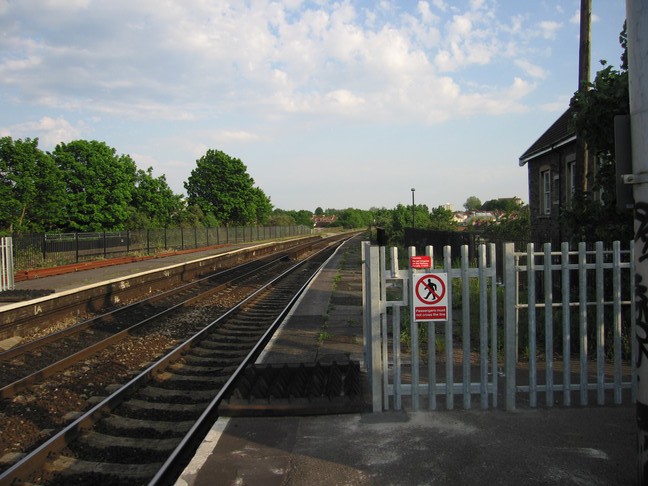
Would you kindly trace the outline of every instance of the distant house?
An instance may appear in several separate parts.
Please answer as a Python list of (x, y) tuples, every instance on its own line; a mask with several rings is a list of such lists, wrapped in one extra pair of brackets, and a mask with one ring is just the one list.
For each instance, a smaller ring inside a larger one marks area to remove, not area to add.
[(317, 228), (327, 227), (334, 223), (337, 219), (336, 215), (327, 216), (325, 215), (313, 215), (311, 218), (314, 227)]
[[(519, 166), (527, 166), (528, 176), (530, 220), (533, 241), (538, 244), (548, 242), (559, 244), (570, 239), (572, 233), (560, 223), (560, 217), (564, 210), (571, 208), (574, 194), (583, 187), (584, 167), (577, 163), (576, 153), (577, 149), (576, 134), (570, 122), (573, 116), (571, 108), (566, 111), (519, 157)], [(590, 161), (590, 177), (593, 177), (597, 164)]]

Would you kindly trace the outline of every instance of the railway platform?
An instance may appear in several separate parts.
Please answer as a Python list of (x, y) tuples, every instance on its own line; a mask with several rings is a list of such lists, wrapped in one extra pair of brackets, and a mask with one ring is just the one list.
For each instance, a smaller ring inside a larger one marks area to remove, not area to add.
[[(635, 483), (636, 431), (634, 406), (618, 406), (521, 410), (515, 412), (470, 410), (366, 413), (294, 417), (243, 417), (219, 418), (191, 462), (177, 482), (177, 486), (246, 485), (308, 486), (357, 485), (628, 485)], [(314, 362), (348, 358), (362, 361), (361, 276), (359, 250), (339, 253), (320, 274), (293, 313), (285, 322), (260, 359), (263, 363)]]
[[(636, 430), (634, 405), (620, 406), (522, 409), (515, 412), (470, 410), (366, 413), (312, 416), (219, 418), (176, 484), (183, 486), (232, 485), (467, 485), (624, 485), (635, 484)], [(307, 363), (349, 359), (362, 361), (361, 275), (359, 253), (350, 249), (338, 252), (316, 279), (259, 359), (263, 363)], [(18, 282), (16, 288), (67, 290), (205, 256), (194, 253)], [(228, 251), (232, 247), (208, 251)], [(359, 244), (356, 238), (349, 245)]]

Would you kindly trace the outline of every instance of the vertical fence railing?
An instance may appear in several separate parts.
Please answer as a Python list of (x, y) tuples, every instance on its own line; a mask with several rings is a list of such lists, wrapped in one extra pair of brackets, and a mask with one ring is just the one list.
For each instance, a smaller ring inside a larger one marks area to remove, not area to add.
[(2, 237), (0, 240), (0, 291), (13, 290), (14, 288), (14, 272), (13, 249), (13, 244), (12, 237)]
[[(377, 248), (366, 243), (363, 248), (364, 264), (365, 353), (369, 371), (373, 410), (401, 409), (405, 405), (416, 411), (423, 406), (430, 410), (437, 410), (444, 400), (446, 409), (453, 409), (455, 395), (462, 395), (464, 409), (472, 408), (472, 395), (479, 396), (481, 408), (486, 409), (497, 404), (498, 355), (496, 261), (495, 245), (479, 245), (477, 262), (470, 262), (467, 247), (462, 248), (459, 268), (454, 266), (451, 246), (445, 246), (441, 268), (422, 271), (410, 268), (406, 271), (399, 270), (397, 249), (392, 247), (388, 265), (384, 247)], [(411, 283), (416, 281), (426, 272), (439, 272), (447, 274), (447, 320), (415, 322), (413, 306), (414, 293)], [(460, 379), (456, 382), (454, 366), (460, 356)], [(425, 253), (433, 260), (432, 247), (428, 246)], [(410, 247), (408, 257), (416, 256), (415, 248)], [(408, 334), (403, 345), (403, 329)], [(455, 333), (456, 326), (461, 326), (460, 333)], [(477, 367), (479, 372), (475, 375), (472, 368)], [(456, 309), (459, 302), (462, 308)]]
[(505, 301), (505, 316), (516, 316), (515, 322), (506, 320), (506, 383), (507, 409), (514, 408), (517, 398), (521, 395), (528, 399), (529, 407), (538, 407), (538, 396), (544, 397), (544, 406), (551, 407), (559, 401), (555, 395), (561, 394), (563, 406), (571, 406), (573, 393), (578, 396), (580, 405), (587, 405), (592, 399), (598, 406), (610, 402), (620, 405), (623, 401), (623, 390), (630, 390), (629, 400), (634, 401), (636, 382), (634, 366), (636, 350), (633, 345), (635, 305), (632, 295), (632, 280), (634, 273), (634, 242), (630, 242), (629, 250), (622, 250), (620, 242), (614, 242), (610, 249), (605, 249), (602, 242), (598, 242), (588, 251), (586, 243), (580, 243), (577, 250), (571, 251), (566, 243), (561, 245), (560, 251), (553, 251), (551, 244), (546, 243), (539, 252), (531, 242), (525, 252), (516, 252), (511, 244), (505, 245), (505, 285), (507, 297)]
[[(420, 277), (417, 269), (399, 270), (397, 249), (393, 248), (386, 257), (383, 249), (364, 244), (364, 296), (366, 357), (370, 372), (374, 411), (407, 407), (437, 409), (445, 398), (445, 409), (454, 409), (457, 395), (462, 395), (463, 409), (471, 409), (474, 397), (479, 396), (481, 409), (502, 406), (507, 410), (515, 410), (519, 404), (533, 408), (540, 406), (604, 405), (635, 401), (637, 388), (635, 326), (637, 311), (632, 297), (634, 269), (634, 241), (625, 249), (616, 241), (609, 249), (599, 242), (589, 248), (582, 242), (573, 250), (566, 242), (556, 250), (548, 243), (539, 248), (529, 243), (524, 251), (516, 251), (513, 244), (504, 244), (502, 274), (498, 280), (495, 246), (480, 245), (475, 263), (463, 248), (458, 259), (445, 247), (442, 268), (448, 277), (448, 314), (445, 322), (414, 322), (411, 283)], [(498, 376), (502, 377), (504, 403), (498, 404)], [(415, 250), (411, 247), (408, 256), (415, 256)], [(498, 281), (504, 286), (498, 293)]]
[[(118, 255), (125, 255), (141, 253), (150, 254), (167, 251), (192, 249), (215, 245), (245, 242), (258, 241), (271, 238), (280, 233), (273, 227), (263, 229), (253, 226), (244, 228), (230, 227), (202, 228), (186, 228), (94, 233), (39, 234), (31, 235), (13, 235), (14, 246), (15, 269), (22, 270), (48, 265), (53, 266), (80, 262), (99, 257), (108, 258)], [(286, 227), (285, 237), (311, 234), (311, 228), (303, 225)]]

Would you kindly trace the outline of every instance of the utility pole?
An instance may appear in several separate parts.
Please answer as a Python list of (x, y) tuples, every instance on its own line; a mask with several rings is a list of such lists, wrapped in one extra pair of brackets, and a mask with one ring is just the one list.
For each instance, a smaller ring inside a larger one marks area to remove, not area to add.
[[(585, 92), (589, 89), (590, 75), (590, 66), (591, 22), (592, 0), (581, 0), (580, 13), (580, 33), (579, 56), (578, 91)], [(583, 193), (587, 193), (588, 189), (589, 169), (588, 147), (585, 141), (577, 135), (577, 142), (576, 165), (583, 168), (583, 176), (582, 187)]]
[(411, 189), (412, 195), (412, 227), (414, 230), (415, 226), (415, 205), (414, 200), (415, 188), (413, 188)]
[(635, 253), (635, 280), (634, 299), (637, 310), (636, 317), (636, 331), (637, 361), (637, 393), (636, 418), (638, 427), (637, 442), (637, 485), (648, 485), (648, 6), (644, 0), (626, 0), (628, 68), (630, 111), (632, 165), (633, 169), (634, 221), (635, 239), (637, 246)]

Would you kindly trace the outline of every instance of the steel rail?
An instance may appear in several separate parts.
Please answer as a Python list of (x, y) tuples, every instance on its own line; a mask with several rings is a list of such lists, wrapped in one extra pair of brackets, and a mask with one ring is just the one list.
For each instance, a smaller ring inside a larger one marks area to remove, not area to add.
[[(253, 265), (259, 261), (255, 260), (236, 267), (229, 268), (217, 273), (206, 276), (199, 279), (145, 298), (99, 315), (70, 326), (1, 352), (0, 353), (0, 361), (7, 361), (23, 354), (30, 352), (39, 347), (80, 333), (109, 319), (118, 319), (119, 315), (124, 314), (138, 308), (155, 303), (159, 301), (197, 286), (214, 279), (236, 271), (247, 265)], [(279, 260), (286, 257), (284, 256), (275, 259)]]
[[(29, 375), (0, 388), (0, 398), (11, 398), (21, 391), (50, 376), (67, 368), (72, 365), (97, 353), (104, 349), (117, 343), (126, 338), (134, 331), (178, 309), (185, 307), (205, 298), (227, 287), (231, 287), (236, 282), (257, 273), (261, 270), (281, 261), (284, 257), (280, 257), (269, 262), (260, 267), (255, 268), (229, 281), (208, 289), (204, 292), (190, 297), (172, 306), (146, 318), (81, 350), (43, 368)], [(187, 284), (187, 286), (198, 286), (214, 276)], [(235, 271), (235, 268), (222, 273)], [(83, 329), (77, 331), (82, 332)]]
[(180, 472), (179, 468), (183, 466), (188, 456), (193, 455), (199, 443), (204, 437), (216, 418), (218, 405), (248, 365), (254, 362), (297, 301), (303, 294), (311, 283), (338, 251), (341, 244), (335, 250), (308, 279), (294, 295), (288, 304), (282, 311), (257, 343), (244, 359), (204, 411), (149, 483), (149, 486), (157, 486), (169, 484), (173, 484)]
[[(101, 401), (27, 455), (0, 475), (0, 485), (13, 484), (17, 481), (27, 481), (35, 470), (42, 468), (49, 456), (56, 453), (69, 445), (82, 432), (90, 429), (108, 413), (122, 403), (130, 391), (141, 387), (145, 383), (152, 380), (159, 372), (181, 358), (182, 354), (202, 340), (206, 335), (222, 322), (273, 285), (307, 263), (313, 258), (300, 262), (262, 286), (190, 338), (150, 366), (123, 386)], [(155, 481), (160, 481), (174, 467), (173, 465), (188, 443), (198, 430), (204, 426), (204, 422), (213, 412), (217, 403), (222, 397), (222, 393), (218, 393), (218, 400), (214, 399), (200, 418), (201, 425), (195, 425), (182, 441), (182, 447), (177, 447), (173, 454), (173, 458), (166, 461), (163, 467), (164, 471), (157, 474)], [(246, 358), (246, 363), (260, 351), (274, 331), (281, 318), (276, 318), (272, 325), (272, 331), (268, 329)], [(280, 314), (284, 317), (298, 297), (296, 294)], [(324, 265), (323, 263), (309, 278), (308, 283)], [(225, 386), (230, 386), (236, 378), (230, 377)], [(244, 367), (241, 363), (235, 373), (239, 374)], [(299, 290), (300, 295), (306, 287), (305, 283)]]

